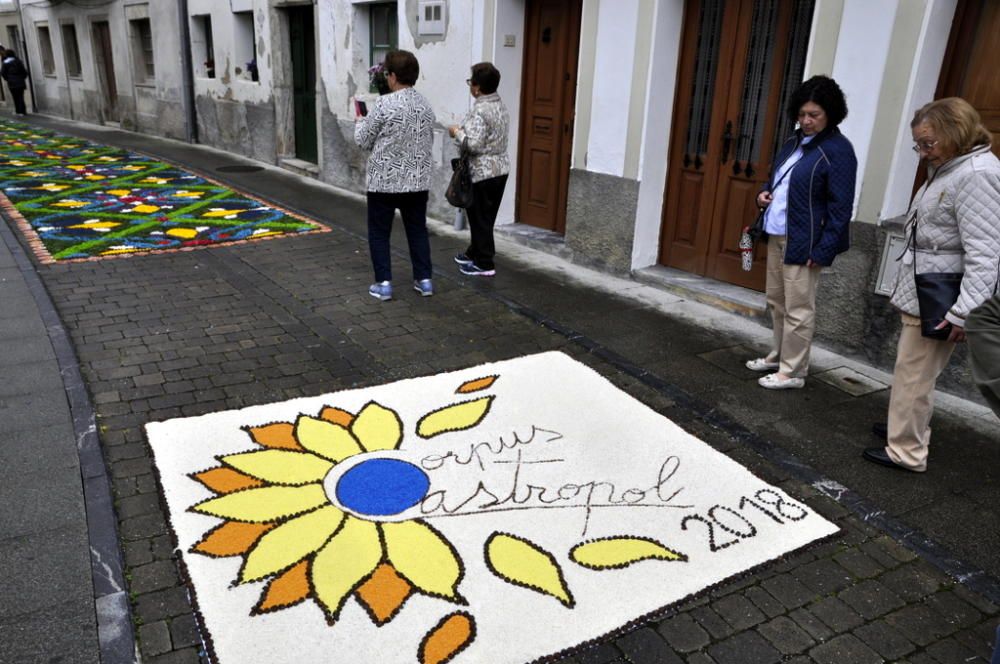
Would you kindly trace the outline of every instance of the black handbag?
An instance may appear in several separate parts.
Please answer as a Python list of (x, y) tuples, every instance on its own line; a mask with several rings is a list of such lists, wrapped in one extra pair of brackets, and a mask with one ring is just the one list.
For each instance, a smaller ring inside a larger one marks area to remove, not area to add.
[(935, 329), (945, 320), (945, 316), (957, 300), (959, 296), (964, 273), (917, 273), (916, 265), (918, 253), (916, 239), (917, 218), (915, 216), (911, 234), (911, 241), (913, 249), (913, 266), (920, 318), (921, 335), (926, 338), (941, 340), (947, 340), (951, 330), (950, 324), (940, 329)]
[(451, 160), (453, 173), (445, 194), (447, 201), (453, 206), (459, 208), (470, 208), (473, 203), (473, 186), (471, 174), (470, 158), (466, 140), (464, 140), (460, 149), (460, 156)]

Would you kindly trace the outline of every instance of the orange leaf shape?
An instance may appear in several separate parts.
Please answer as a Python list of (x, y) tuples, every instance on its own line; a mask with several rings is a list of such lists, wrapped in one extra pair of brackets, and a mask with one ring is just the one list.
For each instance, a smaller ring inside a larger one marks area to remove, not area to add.
[(412, 586), (398, 574), (393, 566), (387, 563), (382, 563), (376, 569), (368, 580), (357, 589), (357, 596), (360, 602), (365, 606), (376, 625), (381, 626), (392, 619), (412, 593)]
[(349, 427), (355, 416), (348, 412), (338, 408), (327, 406), (320, 413), (319, 418), (342, 426), (346, 428)]
[(475, 637), (475, 620), (471, 614), (460, 611), (446, 616), (432, 629), (427, 633), (420, 645), (418, 652), (418, 661), (422, 664), (444, 664), (449, 661), (471, 644)]
[(263, 486), (264, 482), (244, 474), (234, 469), (223, 467), (218, 467), (194, 474), (193, 478), (199, 481), (212, 491), (218, 494), (227, 494), (238, 490)]
[(224, 557), (242, 555), (265, 533), (274, 527), (274, 524), (256, 524), (236, 522), (226, 522), (211, 531), (199, 542), (192, 547), (192, 551), (215, 557)]
[(465, 394), (486, 389), (492, 386), (499, 376), (493, 375), (465, 382), (456, 391), (457, 394)]
[(303, 560), (270, 582), (263, 594), (260, 601), (253, 611), (254, 615), (292, 606), (301, 602), (308, 597), (310, 590), (308, 578), (309, 560)]
[(286, 449), (298, 451), (304, 451), (294, 437), (294, 424), (284, 422), (280, 422), (260, 427), (251, 427), (246, 430), (255, 442), (264, 447), (275, 449)]

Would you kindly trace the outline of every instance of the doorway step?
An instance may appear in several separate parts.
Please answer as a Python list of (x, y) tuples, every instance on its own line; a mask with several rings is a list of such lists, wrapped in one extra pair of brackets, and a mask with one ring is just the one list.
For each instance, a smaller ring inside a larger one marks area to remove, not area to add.
[(296, 158), (279, 158), (279, 166), (298, 175), (315, 179), (319, 178), (320, 169), (317, 164)]
[(657, 265), (633, 271), (632, 276), (636, 281), (672, 292), (685, 298), (694, 300), (753, 319), (765, 322), (769, 321), (766, 309), (766, 298), (764, 293), (664, 266)]

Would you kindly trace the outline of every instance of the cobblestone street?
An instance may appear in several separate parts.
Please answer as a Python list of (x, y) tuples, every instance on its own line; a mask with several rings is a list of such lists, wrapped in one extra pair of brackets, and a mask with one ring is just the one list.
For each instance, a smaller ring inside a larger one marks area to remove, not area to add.
[[(930, 474), (918, 478), (864, 465), (859, 452), (870, 443), (869, 423), (884, 417), (886, 389), (855, 397), (817, 379), (795, 393), (762, 395), (741, 361), (766, 344), (766, 331), (748, 322), (718, 325), (695, 318), (702, 305), (679, 305), (688, 315), (671, 315), (635, 294), (601, 291), (570, 276), (565, 264), (503, 242), (495, 281), (459, 275), (451, 259), (465, 244), (441, 223), (433, 237), (436, 295), (426, 299), (409, 290), (402, 229), (395, 229), (397, 298), (384, 303), (367, 296), (370, 273), (362, 202), (287, 175), (267, 171), (228, 183), (331, 226), (332, 232), (196, 251), (36, 267), (74, 346), (91, 400), (111, 481), (139, 649), (145, 664), (195, 664), (204, 652), (193, 607), (178, 568), (143, 426), (148, 423), (389, 382), (550, 350), (560, 350), (596, 370), (623, 390), (838, 524), (843, 533), (672, 607), (661, 618), (561, 661), (585, 664), (740, 664), (774, 662), (946, 664), (989, 661), (1000, 613), (1000, 503), (998, 423), (983, 416), (972, 421), (942, 409), (935, 426), (937, 445)], [(216, 177), (217, 153), (117, 132), (91, 131), (87, 138), (143, 151)], [(816, 372), (838, 367), (834, 360), (820, 358)], [(16, 651), (0, 645), (0, 661), (10, 661)], [(974, 572), (964, 585), (953, 577), (962, 569)], [(44, 121), (50, 126), (81, 133), (80, 128)]]

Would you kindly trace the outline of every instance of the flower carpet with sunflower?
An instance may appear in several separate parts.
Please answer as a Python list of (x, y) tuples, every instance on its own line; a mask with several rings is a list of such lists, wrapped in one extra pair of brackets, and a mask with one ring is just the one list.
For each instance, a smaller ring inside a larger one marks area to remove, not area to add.
[(304, 219), (169, 164), (125, 150), (105, 146), (20, 123), (0, 120), (0, 204), (17, 221), (42, 262), (82, 260), (176, 250), (187, 250), (208, 246), (328, 230), (322, 225)]
[(612, 385), (598, 373), (561, 353), (551, 352), (391, 384), (146, 425), (175, 539), (213, 660), (221, 662), (461, 662), (497, 664), (546, 660), (608, 637), (662, 612), (673, 603), (838, 531), (834, 525)]

